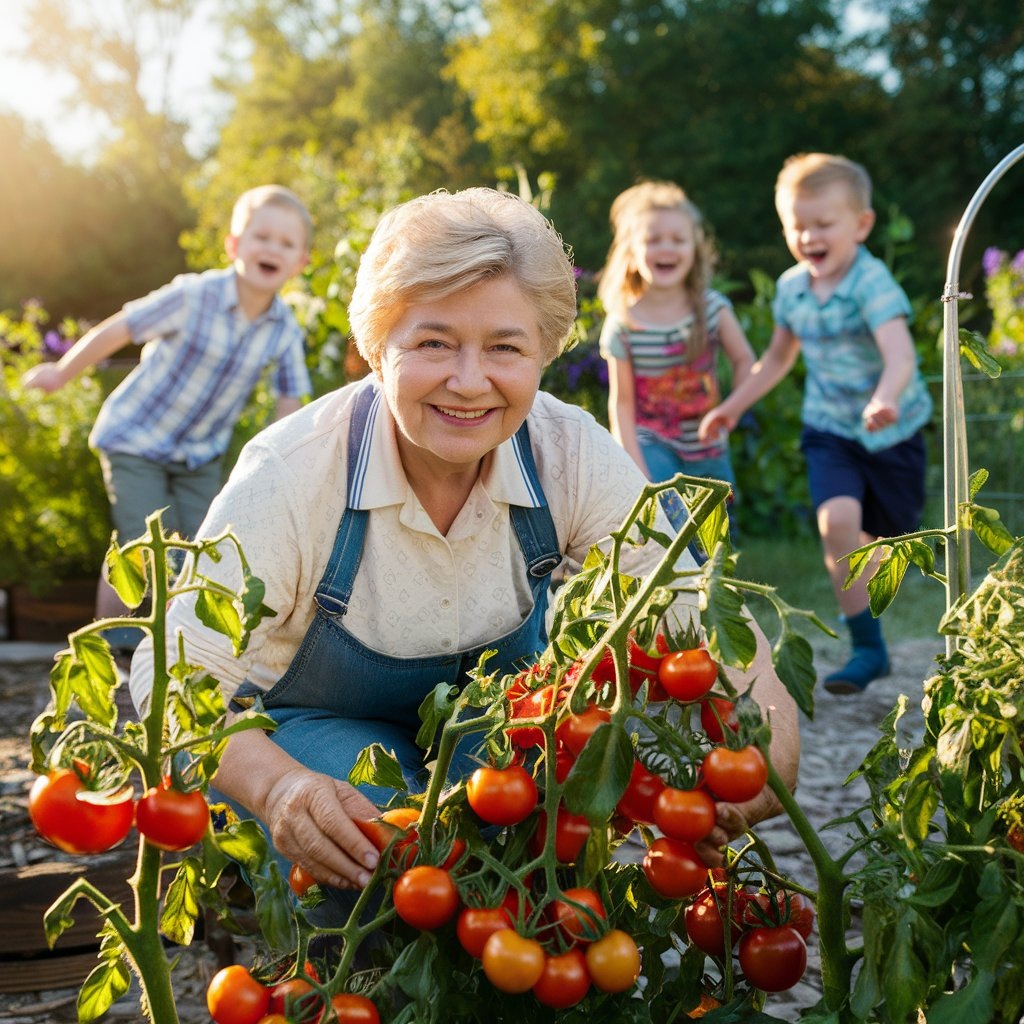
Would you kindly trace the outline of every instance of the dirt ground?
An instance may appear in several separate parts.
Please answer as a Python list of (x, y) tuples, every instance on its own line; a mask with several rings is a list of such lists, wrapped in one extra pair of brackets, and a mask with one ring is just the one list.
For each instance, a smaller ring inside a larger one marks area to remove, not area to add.
[[(840, 698), (823, 693), (818, 696), (815, 719), (801, 723), (802, 754), (798, 800), (812, 821), (823, 824), (860, 801), (861, 792), (844, 784), (877, 737), (877, 727), (901, 693), (908, 694), (912, 711), (904, 724), (909, 733), (915, 729), (922, 680), (932, 673), (935, 657), (941, 653), (941, 640), (929, 639), (891, 643), (892, 675), (873, 684), (864, 695)], [(0, 871), (67, 857), (38, 840), (26, 813), (27, 794), (34, 777), (27, 767), (29, 726), (48, 700), (48, 664), (43, 660), (20, 662), (0, 660)], [(206, 943), (194, 942), (188, 949), (171, 949), (167, 955), (181, 958), (173, 973), (181, 1024), (209, 1024), (205, 1005), (205, 986), (220, 964)], [(78, 1019), (75, 1009), (76, 987), (15, 994), (0, 993), (0, 1024), (70, 1024)], [(757, 828), (786, 869), (807, 875), (806, 856), (787, 820), (777, 820)], [(767, 1007), (770, 1012), (796, 1020), (797, 1008), (815, 1002), (818, 979), (812, 945), (810, 971), (799, 987)], [(135, 987), (104, 1016), (103, 1021), (142, 1021)], [(824, 674), (832, 668), (827, 658), (819, 658), (818, 671)]]

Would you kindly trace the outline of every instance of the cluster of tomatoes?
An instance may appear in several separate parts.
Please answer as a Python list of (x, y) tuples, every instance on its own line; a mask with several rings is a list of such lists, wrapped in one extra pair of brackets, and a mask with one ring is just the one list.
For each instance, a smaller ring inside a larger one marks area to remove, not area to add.
[(42, 837), (65, 852), (75, 854), (96, 854), (112, 849), (125, 840), (134, 824), (149, 844), (166, 851), (184, 851), (202, 840), (210, 821), (209, 809), (203, 794), (198, 791), (184, 792), (174, 787), (169, 778), (149, 789), (136, 801), (131, 787), (122, 787), (113, 792), (95, 791), (88, 786), (91, 771), (87, 765), (77, 764), (73, 767), (55, 768), (35, 780), (29, 794), (29, 813), (34, 826)]
[[(312, 983), (304, 978), (296, 977), (270, 985), (265, 985), (254, 977), (244, 966), (236, 964), (222, 969), (213, 977), (207, 990), (207, 1006), (214, 1024), (318, 1024), (334, 1020), (342, 1024), (379, 1024), (380, 1018), (375, 1004), (364, 995), (349, 993), (336, 994), (326, 1003)], [(307, 965), (307, 972), (314, 976), (311, 965)]]
[(684, 913), (684, 927), (691, 943), (720, 962), (738, 946), (738, 962), (743, 975), (752, 986), (767, 992), (780, 992), (792, 987), (803, 977), (807, 964), (806, 941), (811, 933), (815, 916), (812, 902), (802, 894), (791, 890), (777, 889), (772, 892), (754, 890), (731, 882), (723, 869), (713, 869), (707, 884), (697, 894)]

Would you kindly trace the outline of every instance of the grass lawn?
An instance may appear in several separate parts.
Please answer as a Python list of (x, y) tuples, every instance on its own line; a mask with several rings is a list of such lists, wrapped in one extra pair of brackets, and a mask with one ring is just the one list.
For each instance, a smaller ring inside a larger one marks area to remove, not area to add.
[[(821, 620), (839, 633), (844, 644), (848, 639), (838, 620), (838, 607), (823, 563), (819, 539), (814, 536), (775, 539), (746, 537), (739, 544), (738, 577), (773, 586), (785, 601), (796, 608), (814, 610)], [(937, 625), (945, 610), (945, 588), (938, 581), (925, 577), (912, 565), (907, 571), (898, 594), (883, 614), (882, 621), (887, 639), (892, 643), (904, 639), (922, 639), (938, 635)], [(835, 642), (812, 626), (801, 630), (815, 649), (819, 649), (819, 643), (830, 644)], [(769, 634), (773, 632), (770, 618), (763, 622)]]

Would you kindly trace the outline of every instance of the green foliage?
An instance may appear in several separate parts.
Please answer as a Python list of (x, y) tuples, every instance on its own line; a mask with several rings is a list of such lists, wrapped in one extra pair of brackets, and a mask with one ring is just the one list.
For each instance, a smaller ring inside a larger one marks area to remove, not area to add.
[(40, 595), (64, 580), (96, 577), (109, 537), (106, 496), (99, 464), (86, 441), (105, 394), (102, 380), (92, 375), (70, 382), (57, 399), (38, 390), (22, 388), (19, 376), (45, 356), (47, 343), (60, 350), (79, 336), (81, 325), (68, 320), (48, 330), (46, 312), (36, 304), (27, 305), (21, 316), (0, 313), (0, 349), (4, 353), (0, 384), (0, 505), (4, 510), (0, 531), (0, 585), (24, 584)]

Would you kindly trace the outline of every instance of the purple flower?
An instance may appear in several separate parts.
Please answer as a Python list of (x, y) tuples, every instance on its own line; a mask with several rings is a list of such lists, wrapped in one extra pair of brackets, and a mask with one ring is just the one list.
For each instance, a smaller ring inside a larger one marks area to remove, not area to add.
[(57, 330), (48, 330), (43, 337), (43, 345), (45, 350), (50, 353), (59, 356), (68, 351), (72, 344), (71, 340), (65, 339)]
[(1011, 263), (1011, 268), (1015, 271), (1021, 272), (1024, 271), (1024, 248), (1016, 253)]
[(1003, 261), (1005, 255), (1002, 250), (995, 247), (989, 247), (984, 251), (982, 262), (986, 276), (990, 277), (999, 270)]

